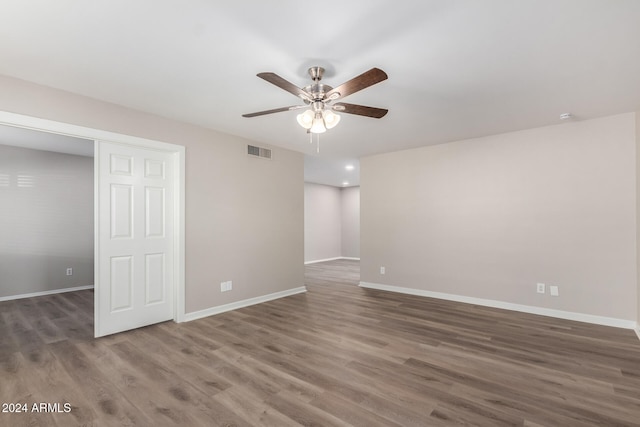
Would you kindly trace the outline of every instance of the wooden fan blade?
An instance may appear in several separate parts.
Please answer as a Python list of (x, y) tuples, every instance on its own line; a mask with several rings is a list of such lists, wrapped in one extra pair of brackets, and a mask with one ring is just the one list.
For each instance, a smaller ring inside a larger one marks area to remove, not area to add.
[(245, 114), (241, 116), (249, 118), (264, 115), (281, 112), (299, 109), (304, 108), (308, 108), (308, 106), (306, 105), (298, 105), (294, 106), (284, 107), (274, 109), (257, 112)]
[(379, 108), (347, 103), (340, 102), (333, 105), (332, 109), (337, 112), (341, 112), (375, 118), (382, 118), (387, 114), (388, 110)]
[(388, 77), (386, 73), (380, 69), (376, 68), (373, 68), (327, 92), (324, 99), (331, 99), (333, 100), (345, 97), (356, 92), (378, 83), (387, 79)]
[(307, 101), (311, 101), (311, 96), (307, 92), (274, 73), (270, 72), (264, 72), (256, 75), (259, 77), (270, 83)]

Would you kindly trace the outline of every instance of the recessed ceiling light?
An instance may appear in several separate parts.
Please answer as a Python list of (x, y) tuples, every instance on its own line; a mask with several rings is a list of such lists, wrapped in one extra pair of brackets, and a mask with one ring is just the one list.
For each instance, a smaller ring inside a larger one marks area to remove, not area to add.
[(344, 186), (350, 185), (349, 184), (349, 182), (345, 181), (341, 184)]
[(353, 166), (355, 165), (349, 164), (345, 166), (345, 169), (349, 171), (354, 170), (355, 167)]
[(560, 119), (563, 120), (567, 120), (573, 117), (571, 113), (563, 113), (560, 115)]

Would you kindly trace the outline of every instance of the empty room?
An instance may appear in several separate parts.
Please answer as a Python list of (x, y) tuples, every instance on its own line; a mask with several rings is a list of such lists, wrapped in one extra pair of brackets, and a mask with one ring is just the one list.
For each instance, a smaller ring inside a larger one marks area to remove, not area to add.
[(11, 426), (640, 426), (640, 2), (633, 0), (477, 0), (275, 2), (198, 0), (80, 1), (4, 0), (0, 15), (0, 426)]

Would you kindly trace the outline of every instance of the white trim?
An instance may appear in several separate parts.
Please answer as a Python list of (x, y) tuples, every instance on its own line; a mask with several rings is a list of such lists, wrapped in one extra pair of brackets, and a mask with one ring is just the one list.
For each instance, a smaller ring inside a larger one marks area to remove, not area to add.
[(640, 325), (638, 325), (635, 329), (636, 334), (640, 340)]
[(627, 329), (634, 329), (638, 326), (636, 321), (579, 313), (511, 303), (501, 301), (477, 298), (410, 288), (365, 282), (360, 282), (360, 287), (400, 293), (446, 300), (503, 309), (570, 320), (615, 327)]
[[(99, 201), (100, 179), (100, 166), (98, 161), (99, 157), (99, 147), (98, 143), (95, 139), (93, 142), (94, 152), (93, 164), (94, 176), (94, 251), (94, 284), (100, 283), (100, 269), (99, 265), (100, 255), (100, 240), (99, 236), (100, 224), (100, 206)], [(97, 289), (94, 295), (94, 337), (99, 336), (100, 326), (100, 321), (97, 314), (98, 309), (96, 308), (100, 306), (100, 293)]]
[[(174, 321), (179, 322), (184, 320), (185, 314), (185, 163), (185, 150), (184, 146), (112, 132), (18, 114), (4, 111), (0, 111), (0, 124), (93, 140), (94, 144), (94, 170), (98, 170), (97, 159), (97, 141), (102, 141), (122, 144), (175, 153), (176, 157), (176, 165), (180, 165), (180, 173), (175, 176), (176, 195), (179, 205), (176, 209), (175, 216), (176, 251), (175, 278)], [(97, 219), (95, 217), (94, 240), (94, 252), (95, 263), (94, 270), (95, 284), (99, 284), (99, 254), (98, 250), (99, 240), (98, 236), (99, 230)], [(99, 330), (99, 318), (94, 315), (94, 327), (96, 335)], [(94, 198), (94, 218), (99, 211), (98, 199)], [(94, 178), (94, 188), (98, 189), (98, 180)], [(96, 298), (100, 292), (95, 292)], [(97, 299), (95, 306), (99, 306)]]
[(95, 287), (92, 285), (88, 285), (86, 286), (82, 286), (70, 288), (64, 288), (60, 289), (37, 292), (25, 294), (15, 295), (10, 296), (0, 297), (0, 302), (19, 299), (36, 297), (49, 295), (70, 292), (92, 289)]
[(305, 261), (304, 263), (305, 265), (319, 263), (331, 261), (340, 260), (355, 260), (360, 261), (360, 258), (348, 257), (334, 257), (332, 258), (322, 259), (309, 261)]
[(334, 257), (332, 258), (322, 259), (309, 261), (305, 261), (305, 265), (318, 263), (332, 261), (341, 259), (341, 257)]
[(185, 288), (186, 266), (186, 224), (185, 220), (186, 216), (185, 210), (186, 202), (186, 160), (185, 158), (186, 150), (183, 146), (181, 150), (175, 153), (175, 163), (174, 167), (177, 166), (179, 171), (175, 178), (175, 182), (178, 200), (178, 204), (174, 216), (177, 220), (175, 225), (178, 227), (178, 232), (175, 238), (175, 242), (178, 252), (175, 256), (175, 272), (174, 277), (176, 285), (174, 299), (174, 321), (181, 322), (185, 321), (186, 302), (185, 298), (186, 292)]
[(129, 145), (135, 145), (147, 148), (172, 152), (180, 150), (184, 151), (184, 146), (123, 134), (75, 125), (2, 111), (0, 111), (0, 123), (11, 126), (43, 131), (85, 139), (96, 140), (102, 140)]
[(235, 302), (190, 313), (186, 313), (184, 317), (184, 321), (191, 321), (234, 310), (245, 307), (293, 295), (306, 292), (307, 290), (305, 286), (295, 288), (262, 296)]

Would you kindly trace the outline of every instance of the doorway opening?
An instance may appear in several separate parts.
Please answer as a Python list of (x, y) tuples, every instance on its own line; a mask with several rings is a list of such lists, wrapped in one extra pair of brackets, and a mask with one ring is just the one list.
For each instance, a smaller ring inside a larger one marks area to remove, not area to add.
[[(104, 215), (109, 214), (110, 209), (100, 209), (106, 203), (112, 203), (114, 199), (110, 199), (109, 194), (115, 187), (109, 184), (100, 173), (100, 164), (103, 170), (116, 164), (115, 173), (123, 165), (119, 162), (126, 158), (111, 151), (103, 151), (100, 147), (121, 147), (136, 151), (136, 156), (142, 156), (142, 166), (136, 167), (151, 175), (161, 173), (167, 168), (173, 170), (168, 179), (173, 195), (166, 207), (166, 212), (171, 214), (161, 218), (170, 218), (172, 231), (167, 244), (171, 248), (170, 253), (164, 255), (170, 258), (171, 266), (170, 273), (160, 280), (170, 281), (166, 288), (171, 305), (170, 318), (177, 322), (184, 321), (184, 233), (185, 147), (177, 145), (94, 129), (5, 112), (0, 112), (0, 124), (4, 127), (43, 132), (50, 137), (69, 137), (89, 141), (91, 152), (104, 153), (109, 157), (106, 162), (100, 163), (100, 157), (96, 154), (93, 161), (93, 222), (93, 247), (86, 252), (93, 255), (93, 284), (95, 289), (94, 318), (94, 336), (100, 336), (142, 326), (140, 322), (120, 324), (115, 330), (109, 326), (99, 303), (99, 296), (106, 286), (122, 279), (122, 270), (117, 270), (117, 277), (111, 275), (109, 266), (114, 262), (121, 262), (124, 257), (114, 257), (100, 252), (101, 242), (107, 234), (99, 231), (114, 227), (115, 221), (122, 225), (121, 218), (105, 220)], [(150, 190), (151, 196), (146, 199), (156, 207), (164, 200), (160, 191)], [(145, 153), (153, 154), (164, 153), (166, 164), (160, 164), (151, 160), (147, 162), (144, 157)], [(131, 283), (149, 289), (149, 279), (142, 274), (136, 274)], [(162, 265), (158, 266), (159, 256), (154, 257), (148, 256), (149, 265), (157, 267), (156, 271), (162, 270)], [(64, 267), (65, 276), (69, 271), (73, 276), (73, 267)], [(111, 305), (110, 314), (123, 308)], [(108, 196), (101, 201), (98, 196), (100, 191)], [(127, 184), (121, 184), (118, 189), (124, 188)], [(99, 330), (100, 321), (105, 327)], [(158, 303), (155, 299), (147, 305)], [(24, 178), (25, 186), (29, 180)], [(114, 193), (113, 197), (120, 197)]]
[(12, 126), (0, 125), (0, 204), (3, 208), (0, 214), (0, 285), (0, 301), (5, 301), (2, 312), (26, 331), (32, 331), (45, 340), (84, 334), (93, 335), (94, 241), (94, 141)]

